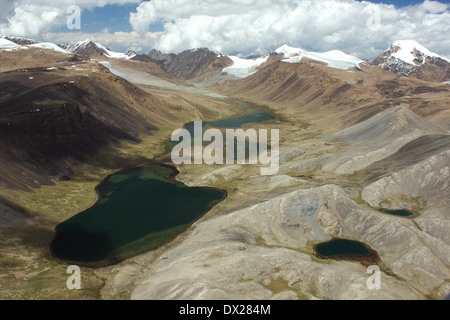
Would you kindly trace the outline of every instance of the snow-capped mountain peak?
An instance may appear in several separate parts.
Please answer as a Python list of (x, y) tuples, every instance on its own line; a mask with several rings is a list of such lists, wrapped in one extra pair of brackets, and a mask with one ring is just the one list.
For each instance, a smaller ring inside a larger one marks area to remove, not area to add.
[(79, 51), (88, 48), (90, 44), (94, 45), (90, 39), (86, 39), (86, 40), (79, 42), (73, 45), (67, 45), (67, 50), (74, 53), (77, 51)]
[(394, 42), (389, 48), (373, 61), (374, 64), (384, 69), (398, 74), (404, 76), (414, 76), (420, 79), (431, 81), (444, 82), (449, 80), (450, 68), (450, 60), (431, 51), (416, 41), (412, 40), (400, 40)]
[(409, 64), (414, 65), (421, 63), (425, 63), (426, 59), (423, 57), (435, 58), (439, 58), (448, 62), (450, 62), (450, 60), (437, 54), (432, 52), (428, 49), (416, 41), (412, 40), (400, 40), (395, 42), (388, 50), (392, 50), (392, 57), (396, 58), (404, 62)]
[(76, 54), (89, 55), (87, 56), (97, 55), (104, 56), (108, 58), (119, 59), (124, 59), (128, 60), (132, 58), (137, 54), (133, 53), (128, 53), (126, 54), (112, 51), (100, 44), (93, 41), (89, 39), (73, 44), (68, 44), (63, 47), (68, 51)]
[(299, 48), (295, 48), (288, 45), (284, 45), (274, 51), (277, 53), (282, 54), (286, 57), (290, 57), (298, 55), (301, 52), (307, 52), (304, 50)]

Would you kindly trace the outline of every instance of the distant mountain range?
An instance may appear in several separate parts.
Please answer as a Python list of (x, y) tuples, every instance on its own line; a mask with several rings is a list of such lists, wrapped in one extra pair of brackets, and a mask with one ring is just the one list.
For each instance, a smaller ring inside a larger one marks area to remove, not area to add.
[[(17, 37), (3, 37), (1, 46), (5, 47), (24, 46), (32, 46), (56, 50), (63, 48), (64, 52), (96, 58), (104, 57), (114, 59), (132, 60), (144, 62), (153, 62), (157, 64), (167, 73), (176, 78), (187, 80), (202, 78), (215, 73), (222, 73), (237, 78), (244, 78), (253, 74), (262, 67), (276, 61), (281, 61), (291, 63), (298, 63), (304, 59), (324, 64), (331, 68), (347, 70), (353, 68), (358, 69), (361, 64), (370, 63), (337, 50), (322, 53), (312, 52), (284, 45), (273, 52), (262, 56), (243, 59), (237, 56), (228, 56), (202, 48), (186, 50), (178, 54), (165, 54), (155, 49), (151, 50), (148, 54), (138, 54), (131, 50), (124, 53), (115, 52), (94, 41), (88, 39), (74, 44), (55, 45), (50, 43), (41, 43), (34, 40)], [(432, 52), (414, 40), (401, 40), (395, 42), (392, 46), (378, 56), (371, 64), (405, 77), (414, 77), (424, 80), (438, 82), (450, 82), (450, 60), (444, 57)]]

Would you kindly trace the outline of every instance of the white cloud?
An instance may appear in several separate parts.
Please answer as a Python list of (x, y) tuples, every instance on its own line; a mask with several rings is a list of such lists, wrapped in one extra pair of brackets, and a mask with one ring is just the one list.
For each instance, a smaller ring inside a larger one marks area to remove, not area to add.
[[(395, 41), (401, 39), (414, 39), (433, 51), (445, 56), (450, 56), (450, 5), (434, 1), (426, 1), (421, 4), (400, 9), (393, 6), (348, 0), (161, 0), (144, 1), (133, 0), (0, 0), (0, 34), (20, 36), (42, 39), (42, 34), (46, 33), (44, 39), (57, 42), (74, 42), (88, 38), (98, 41), (115, 50), (131, 48), (140, 48), (145, 50), (155, 47), (165, 52), (179, 52), (188, 48), (207, 47), (220, 53), (250, 55), (267, 53), (284, 44), (313, 51), (324, 51), (338, 49), (362, 58), (373, 58)], [(48, 33), (52, 28), (65, 25), (68, 7), (75, 4), (84, 9), (91, 9), (109, 4), (125, 4), (136, 3), (136, 12), (130, 13), (130, 22), (137, 33), (110, 33), (106, 30), (94, 34), (72, 33)], [(160, 34), (148, 33), (151, 24), (164, 22), (164, 31)]]
[(227, 54), (241, 53), (245, 55), (266, 53), (284, 44), (316, 51), (338, 49), (363, 58), (373, 58), (395, 41), (401, 39), (414, 39), (435, 52), (445, 55), (450, 55), (450, 5), (428, 0), (418, 5), (398, 9), (391, 5), (377, 4), (347, 0), (232, 0), (227, 2), (212, 0), (152, 0), (139, 5), (135, 13), (130, 13), (130, 22), (136, 32), (146, 33), (152, 23), (164, 22), (164, 32), (154, 45), (164, 52), (179, 52), (185, 49), (199, 47), (207, 47), (213, 50)]
[(7, 0), (0, 0), (0, 34), (8, 35), (32, 37), (36, 37), (56, 26), (62, 26), (66, 24), (67, 8), (72, 5), (77, 5), (83, 9), (92, 9), (96, 7), (102, 7), (108, 4), (116, 4), (139, 3), (139, 0), (98, 0), (96, 1), (90, 0), (17, 0), (13, 1)]

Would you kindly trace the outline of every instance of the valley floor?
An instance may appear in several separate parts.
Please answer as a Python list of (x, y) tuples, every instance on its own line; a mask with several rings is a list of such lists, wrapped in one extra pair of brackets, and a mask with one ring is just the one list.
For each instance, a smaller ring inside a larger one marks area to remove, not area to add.
[[(82, 291), (69, 291), (66, 287), (67, 265), (52, 258), (47, 247), (53, 236), (54, 226), (86, 208), (96, 200), (95, 187), (106, 175), (121, 169), (141, 165), (153, 158), (163, 156), (166, 141), (175, 127), (166, 126), (152, 136), (143, 136), (140, 144), (125, 143), (120, 147), (109, 146), (101, 149), (99, 154), (86, 163), (76, 166), (71, 181), (56, 181), (56, 186), (44, 186), (31, 193), (2, 188), (0, 195), (15, 208), (1, 207), (4, 212), (20, 209), (26, 213), (14, 215), (18, 220), (0, 232), (0, 298), (5, 299), (324, 299), (443, 299), (450, 291), (450, 240), (448, 232), (450, 226), (449, 203), (450, 147), (448, 131), (418, 116), (405, 105), (389, 108), (353, 126), (326, 129), (317, 122), (298, 114), (294, 119), (289, 112), (268, 102), (267, 107), (277, 116), (276, 120), (250, 125), (246, 127), (280, 130), (280, 172), (275, 176), (260, 177), (260, 167), (243, 165), (217, 166), (198, 165), (181, 166), (179, 179), (188, 185), (216, 187), (228, 191), (229, 197), (176, 239), (159, 249), (102, 269), (82, 268)], [(366, 243), (380, 254), (379, 268), (383, 271), (381, 290), (369, 290), (366, 285), (368, 266), (356, 261), (321, 260), (314, 254), (313, 245), (335, 237), (358, 240)], [(176, 92), (142, 86), (144, 90), (175, 99), (190, 99), (206, 120), (219, 119), (242, 113), (233, 103), (210, 97), (206, 100), (195, 92)], [(420, 214), (412, 219), (382, 213), (379, 208), (411, 210)], [(216, 102), (227, 107), (212, 106)]]

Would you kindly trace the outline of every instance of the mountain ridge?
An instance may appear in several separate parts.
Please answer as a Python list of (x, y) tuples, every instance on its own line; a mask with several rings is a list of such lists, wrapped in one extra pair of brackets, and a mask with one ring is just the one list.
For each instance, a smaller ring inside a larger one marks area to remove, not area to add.
[(133, 58), (137, 54), (133, 51), (128, 50), (125, 54), (112, 51), (100, 44), (89, 39), (73, 44), (66, 44), (60, 45), (62, 48), (72, 53), (81, 55), (92, 56), (104, 56), (108, 58), (120, 59), (124, 59), (128, 60)]
[[(171, 76), (185, 80), (201, 80), (213, 74), (227, 74), (235, 78), (244, 78), (253, 74), (267, 64), (279, 61), (295, 64), (305, 59), (318, 63), (322, 63), (331, 68), (346, 70), (354, 68), (359, 69), (361, 65), (368, 63), (402, 76), (415, 77), (422, 80), (445, 83), (450, 82), (450, 59), (432, 52), (414, 40), (397, 40), (390, 47), (371, 62), (359, 58), (338, 50), (333, 50), (325, 52), (312, 52), (299, 48), (295, 48), (286, 44), (265, 55), (243, 58), (236, 55), (226, 55), (212, 51), (207, 48), (201, 48), (189, 49), (177, 54), (173, 53), (163, 53), (155, 48), (146, 54), (140, 54), (130, 49), (125, 53), (115, 52), (92, 40), (88, 39), (74, 44), (62, 44), (58, 46), (70, 53), (97, 58), (102, 57), (123, 60), (132, 60), (144, 62), (153, 62), (157, 64)], [(30, 39), (15, 37), (0, 36), (1, 38), (23, 47), (35, 46), (47, 49), (59, 50), (50, 43), (43, 43)]]

